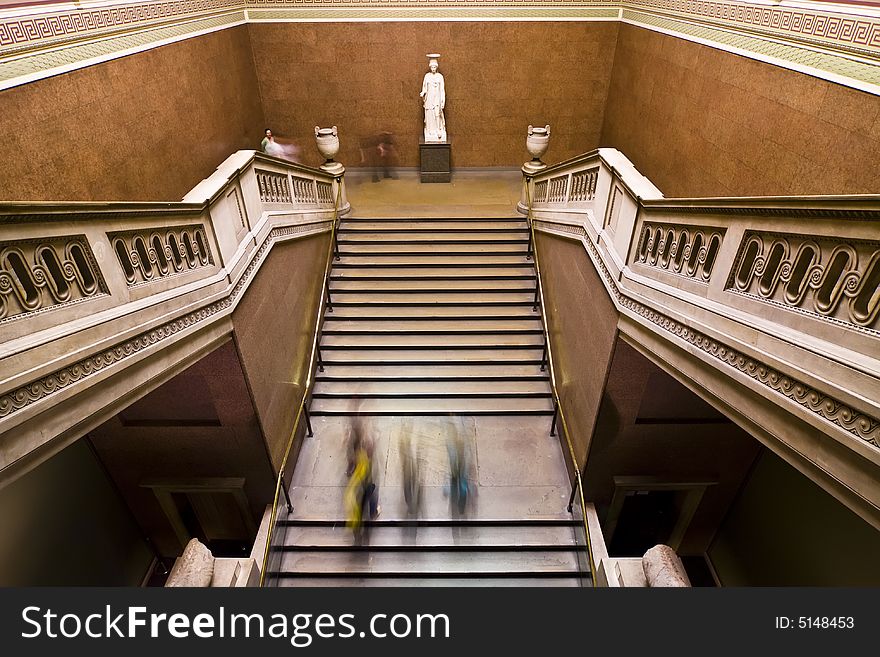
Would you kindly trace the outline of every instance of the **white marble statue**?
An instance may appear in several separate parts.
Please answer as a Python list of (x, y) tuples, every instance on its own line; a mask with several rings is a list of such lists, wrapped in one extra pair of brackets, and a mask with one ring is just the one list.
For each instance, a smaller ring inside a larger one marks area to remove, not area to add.
[(445, 100), (445, 85), (443, 75), (438, 72), (438, 62), (439, 54), (429, 54), (429, 71), (425, 74), (420, 95), (424, 102), (424, 142), (447, 142), (447, 137), (444, 114)]

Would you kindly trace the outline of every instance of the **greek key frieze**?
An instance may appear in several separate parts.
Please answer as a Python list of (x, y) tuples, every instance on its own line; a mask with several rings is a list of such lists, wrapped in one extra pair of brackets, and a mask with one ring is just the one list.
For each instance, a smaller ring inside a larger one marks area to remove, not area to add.
[[(625, 308), (650, 322), (659, 329), (678, 339), (696, 347), (719, 363), (744, 374), (773, 392), (788, 399), (802, 408), (822, 418), (875, 448), (880, 449), (880, 419), (859, 411), (835, 398), (767, 365), (624, 294), (618, 286), (616, 280), (606, 266), (599, 251), (590, 239), (581, 240), (605, 282), (607, 288), (619, 307)], [(548, 228), (555, 230), (560, 228), (561, 224), (541, 222)]]
[(861, 329), (877, 331), (880, 312), (880, 243), (866, 240), (849, 240), (749, 231), (744, 235), (726, 284), (727, 290), (759, 300)]
[(637, 262), (653, 268), (660, 269), (704, 283), (708, 283), (723, 240), (724, 230), (694, 226), (646, 222), (642, 228), (636, 255)]
[(107, 235), (129, 287), (140, 285), (197, 269), (214, 264), (203, 225), (192, 225), (121, 232)]
[(233, 306), (237, 298), (247, 286), (268, 252), (277, 240), (296, 234), (326, 231), (330, 229), (330, 220), (311, 224), (273, 228), (228, 296), (202, 308), (143, 332), (136, 336), (100, 352), (86, 357), (70, 365), (0, 396), (0, 418), (5, 418), (36, 402), (40, 401), (111, 366), (115, 365), (136, 354), (156, 345), (186, 329), (209, 319)]
[(84, 235), (0, 242), (0, 321), (19, 318), (34, 313), (81, 301), (107, 293), (107, 288), (87, 240)]

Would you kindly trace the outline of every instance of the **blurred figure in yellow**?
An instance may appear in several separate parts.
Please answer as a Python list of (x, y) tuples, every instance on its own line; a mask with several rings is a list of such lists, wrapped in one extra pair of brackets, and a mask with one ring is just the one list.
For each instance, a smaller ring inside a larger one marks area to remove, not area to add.
[(362, 437), (354, 455), (354, 466), (344, 493), (344, 501), (346, 516), (346, 524), (352, 531), (356, 544), (366, 543), (367, 534), (365, 530), (364, 517), (365, 510), (369, 512), (369, 519), (373, 520), (378, 516), (381, 510), (378, 504), (378, 493), (376, 485), (373, 479), (372, 464), (372, 444), (370, 440)]

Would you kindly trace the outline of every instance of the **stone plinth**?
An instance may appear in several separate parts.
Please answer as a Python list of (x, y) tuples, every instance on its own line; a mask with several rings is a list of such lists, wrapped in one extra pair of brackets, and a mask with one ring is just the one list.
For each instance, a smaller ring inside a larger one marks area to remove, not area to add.
[(451, 182), (451, 142), (424, 142), (423, 137), (420, 141), (420, 182), (425, 183), (446, 183)]

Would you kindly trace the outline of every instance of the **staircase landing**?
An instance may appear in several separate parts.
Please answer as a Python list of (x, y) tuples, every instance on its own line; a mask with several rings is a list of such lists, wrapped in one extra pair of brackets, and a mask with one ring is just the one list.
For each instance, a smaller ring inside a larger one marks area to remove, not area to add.
[(349, 167), (345, 175), (347, 193), (354, 212), (359, 217), (501, 217), (508, 217), (519, 201), (522, 188), (522, 174), (519, 170), (501, 169), (490, 170), (454, 169), (451, 183), (420, 184), (418, 171), (410, 169), (397, 170), (395, 179), (383, 179), (373, 184), (370, 172)]
[[(370, 531), (370, 550), (351, 549), (351, 535), (344, 526), (345, 446), (349, 417), (313, 417), (314, 437), (304, 439), (290, 491), (295, 512), (289, 516), (286, 546), (280, 565), (287, 574), (278, 583), (283, 586), (579, 586), (584, 582), (577, 574), (585, 569), (581, 532), (565, 510), (570, 490), (558, 438), (548, 436), (549, 418), (538, 416), (508, 417), (463, 416), (457, 417), (362, 417), (365, 432), (375, 440), (374, 467), (382, 513)], [(448, 479), (446, 440), (454, 424), (461, 433), (472, 463), (473, 503), (461, 519), (452, 513), (443, 488)], [(408, 521), (401, 483), (400, 438), (407, 433), (418, 450), (423, 484), (423, 503), (418, 526)]]

